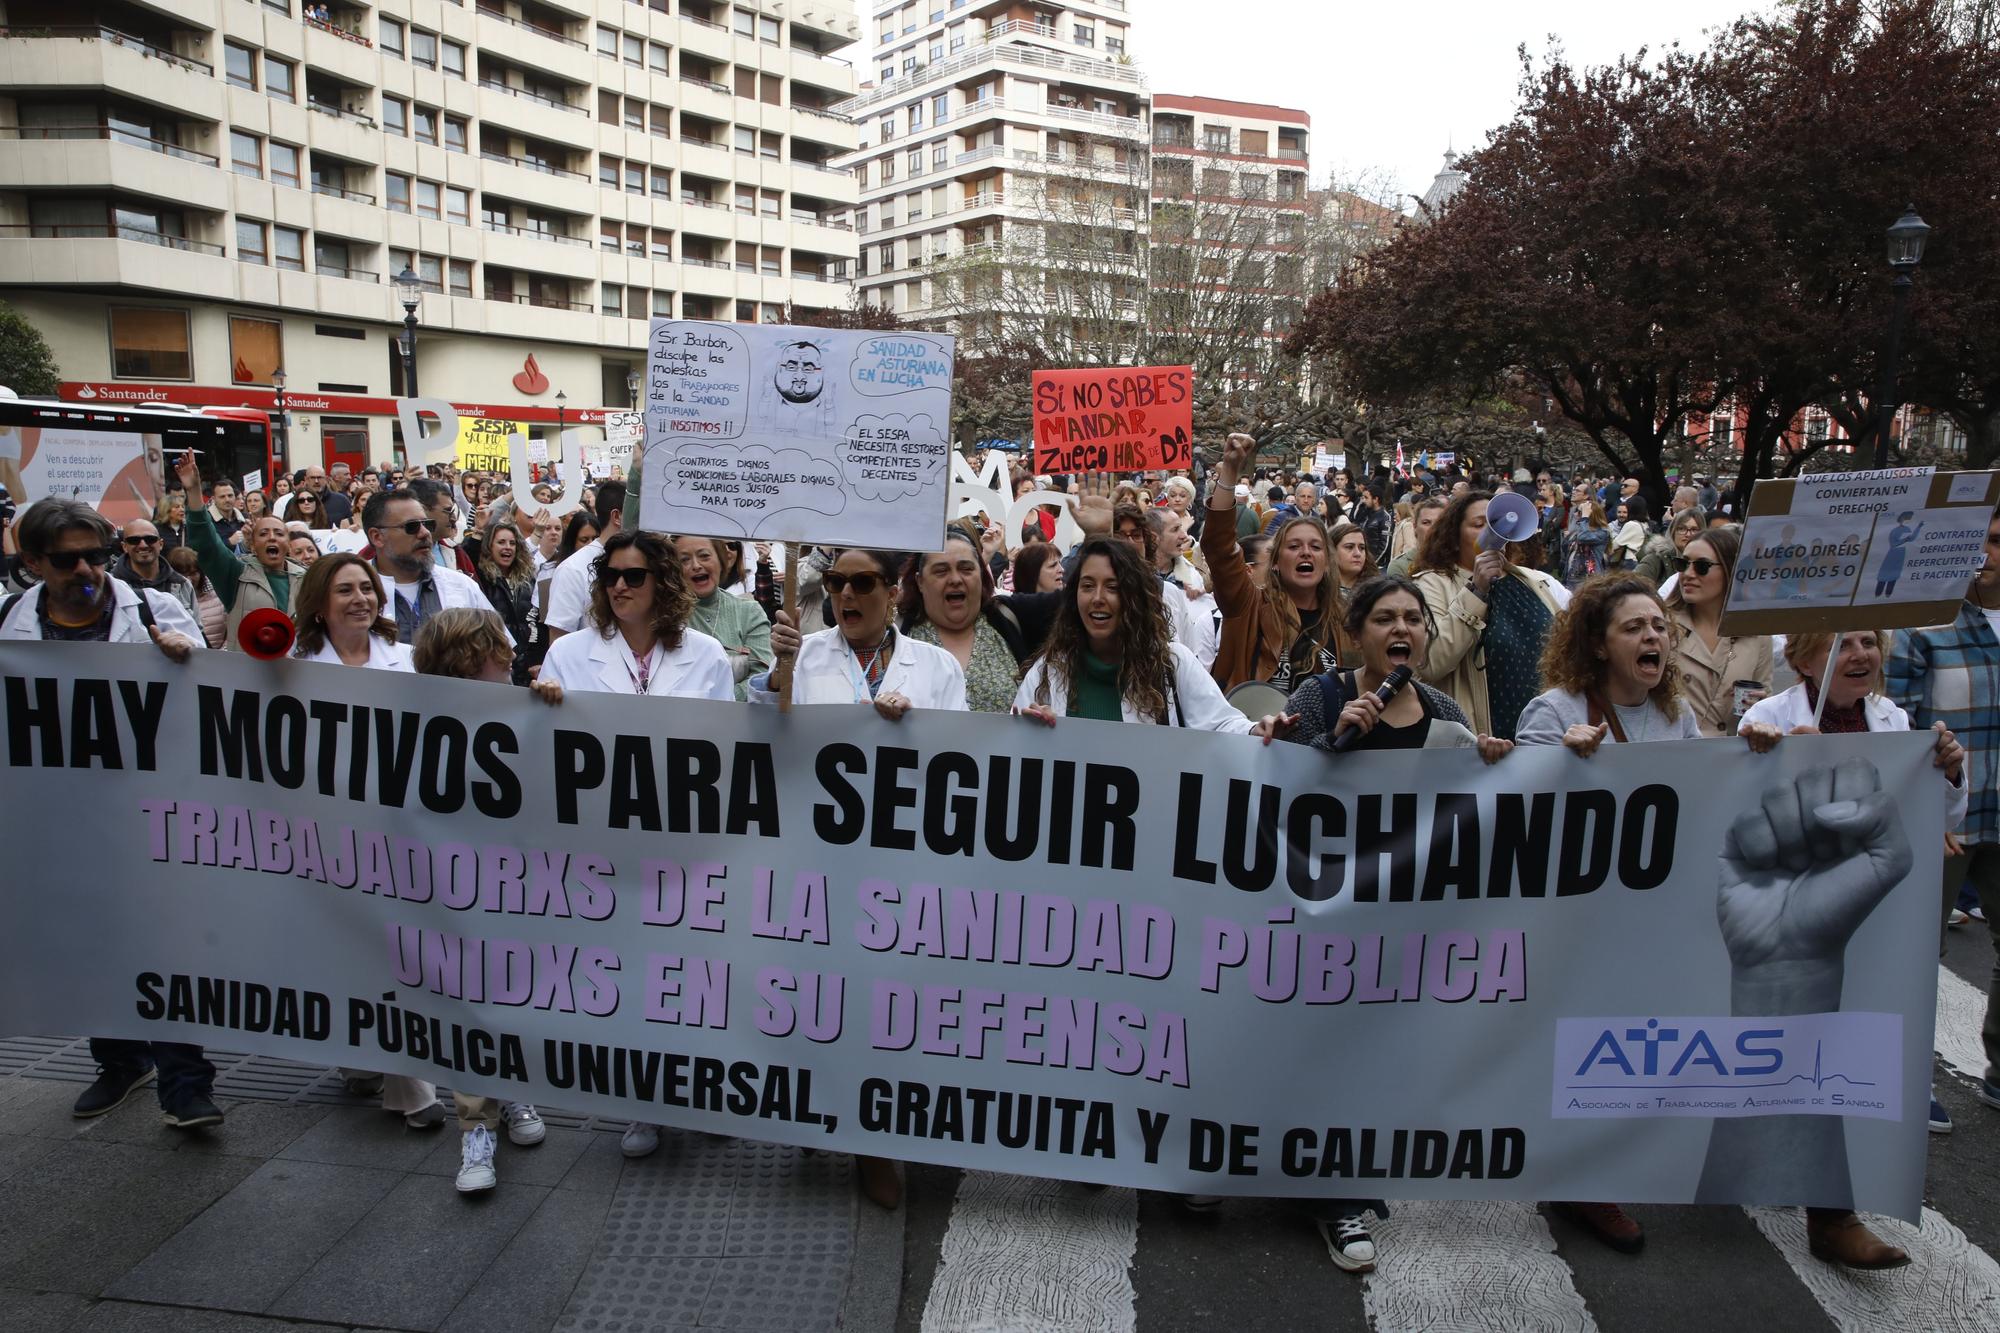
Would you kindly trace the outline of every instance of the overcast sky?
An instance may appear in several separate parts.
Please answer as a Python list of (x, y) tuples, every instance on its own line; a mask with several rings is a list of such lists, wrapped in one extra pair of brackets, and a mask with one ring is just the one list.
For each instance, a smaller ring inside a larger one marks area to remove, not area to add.
[(1311, 167), (1315, 186), (1334, 168), (1349, 178), (1368, 168), (1382, 168), (1402, 193), (1421, 194), (1438, 170), (1448, 143), (1463, 152), (1484, 144), (1487, 131), (1511, 118), (1520, 71), (1515, 49), (1524, 43), (1539, 57), (1553, 33), (1575, 63), (1600, 64), (1640, 47), (1700, 46), (1704, 28), (1720, 26), (1758, 5), (1749, 0), (1677, 0), (1673, 3), (1639, 3), (1631, 0), (1418, 0), (1384, 3), (1319, 0), (1130, 0), (1134, 56), (1149, 75), (1152, 90), (1272, 103), (1304, 109), (1312, 118)]

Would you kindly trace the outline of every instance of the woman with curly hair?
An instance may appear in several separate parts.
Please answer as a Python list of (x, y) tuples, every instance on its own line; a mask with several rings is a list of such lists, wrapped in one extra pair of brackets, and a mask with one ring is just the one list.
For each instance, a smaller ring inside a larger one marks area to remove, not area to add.
[(566, 690), (595, 691), (656, 697), (734, 699), (734, 681), (725, 651), (714, 638), (688, 627), (695, 606), (677, 554), (663, 535), (642, 531), (622, 531), (607, 539), (596, 566), (584, 631), (563, 636), (550, 645), (534, 688), (547, 699)]
[(481, 542), (477, 562), (479, 587), (510, 633), (514, 643), (512, 678), (516, 685), (528, 684), (528, 656), (537, 636), (536, 571), (526, 538), (512, 519), (499, 519), (490, 523)]
[(1556, 618), (1541, 659), (1542, 680), (1549, 688), (1523, 708), (1515, 740), (1522, 745), (1562, 745), (1587, 758), (1607, 739), (1623, 743), (1701, 738), (1695, 712), (1683, 695), (1672, 621), (1651, 580), (1633, 573), (1602, 575), (1578, 589), (1568, 610)]
[(1521, 711), (1538, 690), (1537, 664), (1554, 618), (1568, 602), (1568, 594), (1556, 580), (1532, 567), (1523, 546), (1487, 549), (1481, 544), (1490, 494), (1469, 489), (1452, 500), (1432, 528), (1412, 565), (1415, 579), (1437, 627), (1422, 674), (1424, 680), (1456, 699), (1475, 732), (1514, 740)]
[(1256, 445), (1249, 435), (1231, 434), (1208, 501), (1213, 513), (1205, 524), (1199, 544), (1214, 578), (1213, 593), (1223, 619), (1212, 675), (1225, 691), (1248, 681), (1265, 681), (1289, 694), (1302, 679), (1338, 667), (1336, 639), (1340, 586), (1325, 528), (1318, 519), (1301, 515), (1281, 522), (1271, 538), (1271, 557), (1262, 582), (1253, 582), (1235, 532), (1233, 488), (1253, 467)]
[(967, 711), (966, 672), (948, 650), (896, 631), (893, 621), (898, 582), (908, 558), (899, 553), (852, 548), (840, 552), (822, 578), (834, 627), (804, 636), (787, 613), (780, 611), (770, 633), (775, 667), (748, 680), (748, 699), (754, 703), (775, 703), (789, 680), (795, 703), (850, 703), (871, 705), (883, 716), (896, 721), (913, 708)]
[(1227, 702), (1218, 686), (1191, 651), (1170, 637), (1160, 608), (1161, 584), (1130, 543), (1116, 538), (1092, 537), (1080, 544), (1073, 574), (1060, 593), (1060, 606), (1046, 643), (1029, 667), (1014, 698), (1014, 711), (1052, 725), (1062, 716), (1178, 726), (1247, 735), (1252, 723)]

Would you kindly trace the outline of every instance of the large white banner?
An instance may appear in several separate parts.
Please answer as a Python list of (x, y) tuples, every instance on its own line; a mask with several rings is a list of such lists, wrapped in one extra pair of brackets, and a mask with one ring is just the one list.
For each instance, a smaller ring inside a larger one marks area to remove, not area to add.
[(12, 871), (0, 911), (0, 1030), (181, 1040), (426, 1077), (474, 1092), (830, 1149), (1163, 1189), (1238, 1194), (1851, 1204), (1913, 1218), (1921, 1203), (1944, 799), (1923, 735), (1789, 738), (1767, 757), (1726, 741), (1516, 752), (1491, 769), (1464, 752), (1328, 754), (1169, 728), (920, 713), (893, 724), (860, 707), (757, 707), (577, 694), (552, 710), (513, 688), (207, 653), (178, 668), (146, 646), (0, 644), (0, 716), (10, 773), (0, 819)]
[(941, 544), (950, 476), (951, 389), (955, 339), (944, 334), (655, 320), (651, 326), (643, 405), (645, 433), (641, 522), (648, 529), (678, 533), (927, 551)]

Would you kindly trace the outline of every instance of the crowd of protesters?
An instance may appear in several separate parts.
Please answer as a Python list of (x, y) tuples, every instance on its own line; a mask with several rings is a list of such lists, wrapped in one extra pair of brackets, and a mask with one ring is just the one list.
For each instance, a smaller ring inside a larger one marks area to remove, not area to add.
[[(1335, 752), (1464, 747), (1501, 766), (1517, 746), (1562, 746), (1587, 759), (1606, 745), (1738, 736), (1759, 753), (1800, 732), (1933, 730), (1951, 824), (1940, 927), (2000, 913), (2000, 514), (1987, 532), (1986, 560), (1954, 625), (1889, 634), (1728, 637), (1720, 630), (1742, 537), (1730, 504), (1699, 476), (1675, 490), (1657, 522), (1637, 477), (1568, 477), (1518, 468), (1501, 477), (1448, 470), (1312, 475), (1258, 467), (1250, 437), (1231, 436), (1212, 466), (1178, 476), (1013, 478), (1014, 496), (1062, 490), (1082, 539), (1060, 552), (1054, 512), (1040, 508), (1017, 529), (977, 518), (952, 522), (934, 552), (792, 548), (643, 530), (637, 488), (610, 477), (563, 517), (542, 485), (525, 499), (478, 471), (309, 467), (247, 496), (182, 457), (158, 511), (119, 530), (75, 500), (43, 499), (20, 514), (16, 539), (33, 585), (0, 605), (0, 638), (149, 643), (179, 662), (201, 648), (235, 650), (245, 617), (272, 608), (293, 618), (299, 659), (526, 687), (554, 707), (572, 692), (867, 707), (892, 721), (923, 710), (1011, 713), (1051, 727), (1071, 718), (1249, 734)], [(167, 1124), (187, 1130), (220, 1124), (211, 1067), (196, 1046), (95, 1039), (99, 1076), (77, 1101), (77, 1116), (103, 1115), (154, 1079)], [(493, 1188), (497, 1136), (528, 1147), (546, 1133), (534, 1106), (456, 1095), (464, 1192)], [(1811, 1250), (1830, 1262), (1875, 1269), (1910, 1262), (1847, 1209), (1811, 1209)], [(1348, 1271), (1374, 1267), (1373, 1199), (1326, 1199), (1310, 1207), (1335, 1262)], [(432, 1084), (350, 1069), (347, 1084), (421, 1131), (448, 1119)], [(1638, 1251), (1645, 1234), (1615, 1203), (1553, 1205), (1618, 1250)], [(1532, 499), (1539, 521), (1515, 542), (1484, 541), (1489, 503), (1503, 487)], [(2000, 1108), (2000, 1005), (1988, 1002), (1984, 1101)], [(885, 1207), (901, 1200), (895, 1164), (864, 1158), (861, 1187)], [(622, 1141), (633, 1158), (658, 1149), (661, 1127), (635, 1122)], [(797, 561), (793, 609), (779, 598), (786, 560)], [(1794, 669), (1799, 683), (1777, 691), (1777, 661)], [(1931, 1129), (1951, 1128), (1933, 1097)]]

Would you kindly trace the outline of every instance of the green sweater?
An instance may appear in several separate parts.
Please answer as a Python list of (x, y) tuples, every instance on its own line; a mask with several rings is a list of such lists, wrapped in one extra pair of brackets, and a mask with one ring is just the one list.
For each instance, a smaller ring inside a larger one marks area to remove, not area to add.
[(746, 697), (745, 680), (769, 669), (776, 661), (770, 645), (770, 625), (761, 607), (751, 600), (717, 590), (697, 602), (690, 623), (693, 628), (719, 640), (728, 653), (734, 674), (736, 698), (742, 702)]
[[(194, 551), (202, 573), (213, 587), (226, 609), (233, 609), (243, 572), (243, 560), (224, 543), (206, 506), (197, 506), (189, 512), (186, 524), (187, 543)], [(280, 607), (291, 605), (289, 568), (274, 571), (267, 569), (263, 572)]]
[(1074, 696), (1068, 701), (1068, 716), (1115, 722), (1123, 720), (1122, 698), (1119, 690), (1117, 665), (1105, 662), (1085, 651), (1082, 662), (1083, 670)]

